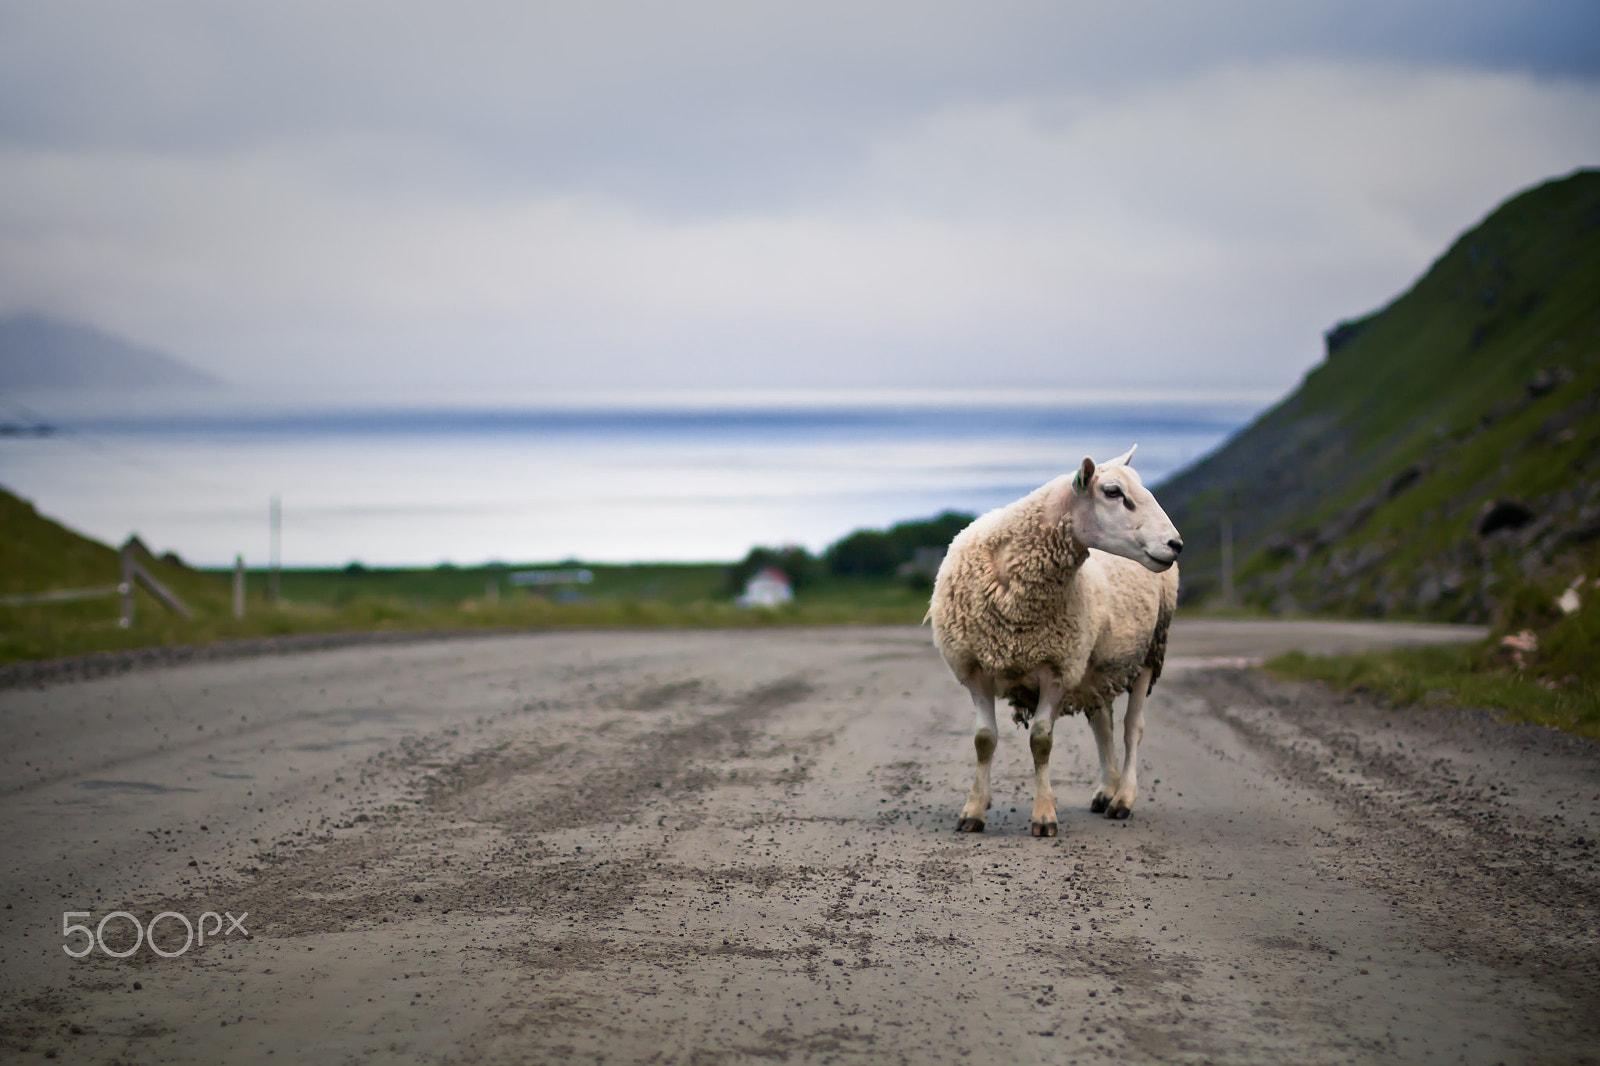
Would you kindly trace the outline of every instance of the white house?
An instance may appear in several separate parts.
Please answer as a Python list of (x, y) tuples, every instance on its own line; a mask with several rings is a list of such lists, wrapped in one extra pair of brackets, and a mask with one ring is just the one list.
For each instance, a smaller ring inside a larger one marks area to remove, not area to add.
[(787, 575), (773, 567), (766, 567), (759, 571), (748, 580), (744, 593), (735, 601), (741, 606), (750, 607), (775, 607), (792, 601), (793, 597), (792, 585)]

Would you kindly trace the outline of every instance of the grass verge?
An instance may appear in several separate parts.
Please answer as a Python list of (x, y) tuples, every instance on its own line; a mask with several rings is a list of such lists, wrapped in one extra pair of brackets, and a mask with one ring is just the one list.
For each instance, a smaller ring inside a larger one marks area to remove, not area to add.
[(1498, 712), (1507, 720), (1545, 725), (1600, 741), (1600, 572), (1600, 552), (1590, 551), (1583, 569), (1571, 575), (1509, 581), (1499, 618), (1488, 639), (1479, 644), (1390, 649), (1345, 656), (1324, 657), (1290, 653), (1268, 661), (1266, 670), (1278, 677), (1321, 681), (1336, 689), (1368, 693), (1402, 706), (1437, 704), (1480, 707)]
[(1377, 696), (1400, 706), (1445, 705), (1478, 707), (1495, 711), (1508, 721), (1545, 725), (1600, 741), (1600, 688), (1591, 680), (1559, 681), (1498, 664), (1498, 645), (1492, 642), (1482, 645), (1401, 648), (1334, 657), (1312, 656), (1296, 651), (1269, 660), (1264, 668), (1278, 678), (1320, 681), (1335, 689)]

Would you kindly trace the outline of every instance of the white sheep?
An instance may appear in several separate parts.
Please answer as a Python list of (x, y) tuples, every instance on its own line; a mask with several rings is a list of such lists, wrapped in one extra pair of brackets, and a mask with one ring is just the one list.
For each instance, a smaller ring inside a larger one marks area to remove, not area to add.
[[(1133, 450), (1099, 465), (1086, 456), (1076, 474), (1059, 477), (1020, 500), (983, 515), (954, 538), (937, 574), (929, 610), (935, 643), (954, 676), (969, 691), (976, 710), (976, 775), (957, 830), (980, 832), (991, 800), (990, 769), (996, 742), (995, 697), (1010, 701), (1018, 724), (1032, 723), (1029, 741), (1036, 769), (1032, 835), (1056, 836), (1057, 818), (1048, 769), (1054, 719), (1065, 713), (1085, 711), (1096, 738), (1102, 777), (1089, 809), (1116, 818), (1128, 818), (1137, 795), (1137, 748), (1143, 733), (1143, 702), (1160, 673), (1179, 583), (1175, 561), (1183, 546), (1178, 532), (1130, 465)], [(1112, 700), (1124, 691), (1129, 694), (1124, 724), (1125, 752), (1119, 773), (1113, 749)]]

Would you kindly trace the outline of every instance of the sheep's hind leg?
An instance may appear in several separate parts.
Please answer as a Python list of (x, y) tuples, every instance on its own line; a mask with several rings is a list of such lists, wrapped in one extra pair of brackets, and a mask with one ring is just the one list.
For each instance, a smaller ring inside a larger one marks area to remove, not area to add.
[(1124, 757), (1118, 786), (1111, 800), (1107, 817), (1125, 819), (1131, 815), (1131, 808), (1138, 796), (1137, 770), (1138, 748), (1144, 732), (1143, 709), (1146, 695), (1151, 685), (1152, 671), (1147, 667), (1142, 671), (1129, 692), (1127, 706), (1124, 717)]
[(997, 742), (995, 699), (992, 681), (986, 677), (976, 676), (965, 682), (975, 707), (975, 725), (974, 742), (977, 764), (974, 781), (957, 826), (958, 832), (982, 832), (985, 827), (984, 815), (992, 802), (990, 782), (991, 765)]
[(1039, 703), (1030, 732), (1029, 742), (1035, 768), (1035, 797), (1031, 823), (1032, 835), (1036, 837), (1055, 837), (1058, 833), (1058, 821), (1049, 772), (1049, 759), (1053, 744), (1053, 724), (1059, 713), (1064, 692), (1060, 683), (1041, 678)]
[(1106, 813), (1112, 804), (1112, 797), (1117, 793), (1120, 783), (1113, 743), (1113, 726), (1111, 705), (1107, 702), (1088, 713), (1088, 720), (1095, 736), (1100, 768), (1100, 785), (1091, 800), (1090, 809), (1092, 813)]

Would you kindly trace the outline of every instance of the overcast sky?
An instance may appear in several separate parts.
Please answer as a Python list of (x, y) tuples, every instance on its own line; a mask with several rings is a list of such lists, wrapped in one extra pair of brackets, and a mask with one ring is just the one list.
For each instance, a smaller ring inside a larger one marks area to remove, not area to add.
[(1321, 356), (1321, 330), (1397, 295), (1459, 233), (1520, 187), (1600, 161), (1600, 5), (1591, 0), (1208, 2), (594, 2), (0, 2), (0, 313), (30, 309), (96, 325), (239, 382), (427, 387), (916, 386), (1286, 389)]

